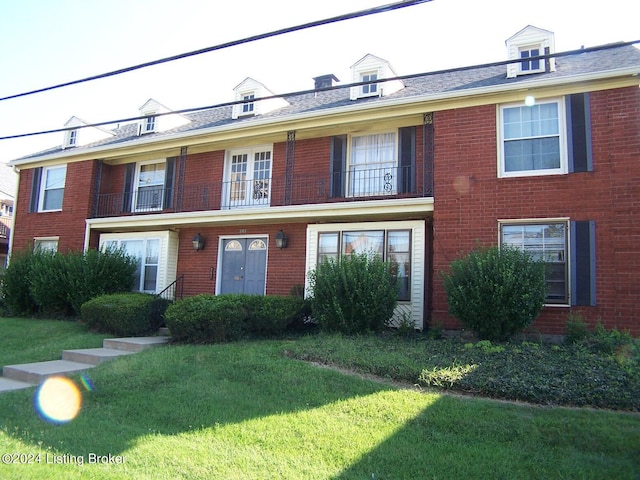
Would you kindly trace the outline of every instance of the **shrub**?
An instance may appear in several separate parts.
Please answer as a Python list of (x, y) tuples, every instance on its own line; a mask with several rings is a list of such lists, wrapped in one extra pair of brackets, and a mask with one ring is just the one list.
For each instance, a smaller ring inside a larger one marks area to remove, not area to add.
[(48, 316), (70, 316), (75, 313), (68, 299), (72, 289), (70, 283), (82, 260), (82, 253), (61, 254), (48, 251), (39, 251), (34, 254), (31, 272), (29, 279), (31, 296), (38, 308), (38, 312)]
[(247, 326), (250, 333), (258, 335), (276, 335), (285, 332), (287, 328), (295, 324), (296, 326), (304, 321), (303, 317), (306, 310), (306, 303), (304, 299), (296, 296), (281, 296), (269, 295), (271, 296), (258, 297), (260, 300), (258, 307), (252, 312)]
[(169, 306), (164, 315), (165, 321), (173, 340), (180, 342), (197, 343), (218, 343), (240, 338), (243, 334), (250, 311), (242, 297), (249, 297), (240, 295), (223, 295), (217, 296), (209, 294), (201, 294), (175, 302)]
[(155, 330), (157, 321), (154, 316), (162, 308), (157, 306), (163, 301), (152, 295), (141, 293), (122, 293), (118, 294), (102, 295), (84, 303), (81, 308), (82, 318), (90, 328), (94, 328), (100, 331), (125, 336), (145, 334)]
[(546, 284), (544, 277), (544, 262), (536, 260), (529, 254), (518, 249), (493, 247), (472, 251), (465, 257), (452, 262), (450, 272), (442, 275), (444, 287), (448, 298), (449, 313), (458, 318), (462, 324), (476, 332), (481, 339), (496, 340), (503, 340), (520, 331), (532, 323), (539, 314), (545, 302)]
[(22, 251), (17, 251), (11, 254), (11, 261), (2, 278), (2, 294), (5, 306), (10, 313), (14, 315), (28, 315), (37, 312), (37, 306), (31, 296), (29, 280), (31, 276), (31, 270), (34, 256), (31, 250), (27, 249)]
[(397, 287), (388, 263), (383, 262), (379, 257), (364, 253), (343, 256), (340, 260), (328, 259), (319, 264), (316, 269), (308, 274), (313, 295), (310, 300), (312, 315), (324, 330), (350, 334), (369, 331), (380, 331), (388, 325), (397, 303)]

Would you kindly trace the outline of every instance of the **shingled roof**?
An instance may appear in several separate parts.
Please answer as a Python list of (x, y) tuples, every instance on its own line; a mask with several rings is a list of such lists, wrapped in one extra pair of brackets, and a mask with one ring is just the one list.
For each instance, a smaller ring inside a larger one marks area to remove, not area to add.
[[(157, 138), (158, 139), (214, 130), (219, 127), (238, 126), (257, 121), (272, 121), (276, 123), (301, 114), (313, 115), (317, 113), (325, 115), (335, 109), (346, 107), (356, 108), (360, 105), (367, 108), (377, 104), (382, 105), (389, 102), (447, 98), (453, 94), (462, 95), (475, 95), (480, 88), (496, 92), (513, 88), (514, 84), (524, 87), (534, 87), (539, 84), (562, 83), (576, 81), (587, 76), (594, 78), (614, 77), (622, 72), (640, 74), (640, 50), (629, 44), (618, 43), (562, 54), (556, 58), (556, 70), (507, 79), (505, 62), (487, 65), (465, 67), (443, 71), (402, 76), (405, 88), (385, 97), (370, 97), (357, 100), (349, 100), (349, 85), (340, 85), (327, 89), (281, 95), (290, 104), (267, 114), (232, 119), (232, 105), (226, 105), (184, 114), (191, 122), (170, 130), (139, 136), (136, 123), (125, 124), (113, 130), (114, 136), (94, 143), (74, 148), (74, 153), (84, 152), (98, 147), (116, 147)], [(14, 160), (18, 162), (71, 153), (60, 146)]]

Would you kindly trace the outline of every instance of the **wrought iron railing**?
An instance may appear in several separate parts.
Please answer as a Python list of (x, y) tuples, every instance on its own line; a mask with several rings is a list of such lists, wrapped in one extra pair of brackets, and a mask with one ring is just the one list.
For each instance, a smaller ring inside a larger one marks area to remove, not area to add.
[(218, 210), (242, 208), (256, 208), (274, 206), (314, 204), (322, 203), (391, 198), (432, 196), (431, 188), (424, 186), (417, 175), (415, 167), (383, 167), (374, 169), (355, 166), (346, 171), (312, 174), (294, 174), (289, 183), (284, 176), (252, 179), (237, 178), (229, 181), (185, 185), (180, 189), (181, 199), (176, 198), (178, 189), (170, 188), (149, 187), (132, 192), (109, 194), (101, 194), (97, 196), (96, 217), (103, 217), (164, 212)]
[(0, 223), (0, 238), (5, 239), (7, 239), (9, 236), (10, 232), (10, 228), (6, 225), (2, 223)]
[(159, 297), (169, 300), (179, 300), (183, 298), (184, 279), (184, 275), (181, 275), (176, 278), (176, 280), (170, 284), (164, 289), (160, 292), (156, 294)]

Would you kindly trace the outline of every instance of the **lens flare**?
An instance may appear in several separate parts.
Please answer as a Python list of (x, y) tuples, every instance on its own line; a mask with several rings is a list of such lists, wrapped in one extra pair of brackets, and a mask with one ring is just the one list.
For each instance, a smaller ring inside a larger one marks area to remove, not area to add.
[(56, 424), (68, 423), (76, 417), (80, 411), (82, 400), (80, 391), (73, 381), (65, 377), (50, 377), (43, 383), (38, 388), (35, 395), (35, 407), (41, 417), (47, 421)]
[(83, 374), (80, 378), (82, 384), (85, 388), (87, 391), (92, 392), (94, 388), (93, 383), (90, 378), (85, 374)]

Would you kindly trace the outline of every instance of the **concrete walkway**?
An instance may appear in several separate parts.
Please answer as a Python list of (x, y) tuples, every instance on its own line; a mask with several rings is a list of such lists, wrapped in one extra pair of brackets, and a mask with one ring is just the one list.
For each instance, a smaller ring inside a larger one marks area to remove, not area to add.
[(107, 339), (103, 340), (103, 348), (68, 350), (62, 351), (62, 360), (57, 360), (25, 364), (4, 366), (2, 370), (2, 377), (0, 377), (0, 393), (36, 386), (44, 382), (47, 377), (74, 374), (87, 370), (107, 361), (126, 355), (134, 354), (143, 350), (165, 344), (169, 341), (169, 336), (154, 336), (152, 337), (138, 337)]

